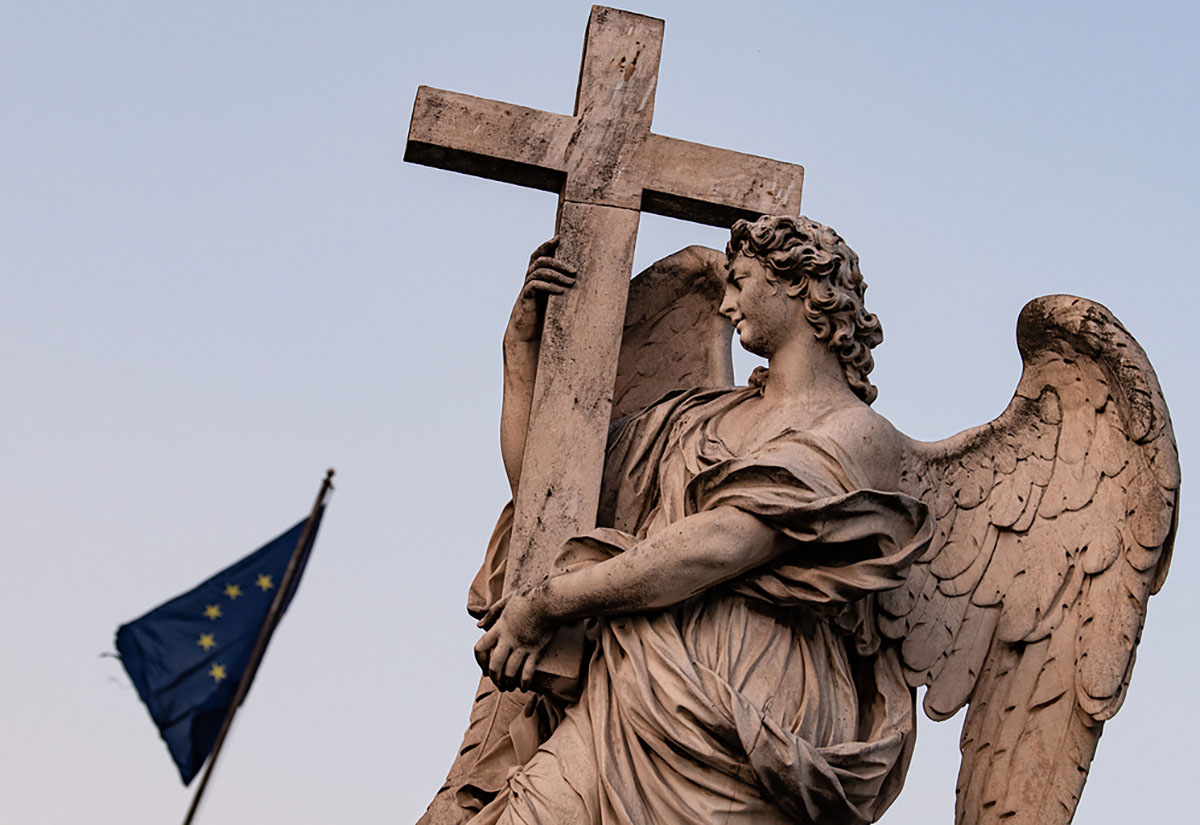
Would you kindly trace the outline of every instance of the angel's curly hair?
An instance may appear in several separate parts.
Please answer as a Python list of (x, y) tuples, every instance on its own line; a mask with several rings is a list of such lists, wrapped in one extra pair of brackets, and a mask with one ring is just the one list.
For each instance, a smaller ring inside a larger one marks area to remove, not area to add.
[(755, 221), (737, 220), (725, 252), (730, 260), (738, 254), (754, 257), (767, 265), (769, 271), (784, 280), (800, 286), (798, 297), (803, 303), (805, 317), (812, 324), (818, 340), (825, 342), (841, 363), (846, 378), (853, 391), (868, 405), (877, 397), (877, 388), (867, 379), (875, 364), (870, 350), (883, 341), (882, 327), (877, 317), (866, 311), (864, 304), (865, 283), (859, 268), (858, 256), (833, 229), (804, 217), (764, 216)]

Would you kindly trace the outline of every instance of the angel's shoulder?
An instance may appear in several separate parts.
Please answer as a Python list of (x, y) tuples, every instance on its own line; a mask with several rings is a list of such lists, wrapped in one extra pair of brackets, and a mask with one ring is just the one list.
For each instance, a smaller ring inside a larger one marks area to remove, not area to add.
[(867, 476), (870, 484), (874, 489), (893, 490), (898, 488), (901, 466), (905, 451), (905, 440), (903, 435), (884, 417), (865, 404), (859, 403), (840, 407), (822, 419), (817, 430), (820, 434), (836, 442)]

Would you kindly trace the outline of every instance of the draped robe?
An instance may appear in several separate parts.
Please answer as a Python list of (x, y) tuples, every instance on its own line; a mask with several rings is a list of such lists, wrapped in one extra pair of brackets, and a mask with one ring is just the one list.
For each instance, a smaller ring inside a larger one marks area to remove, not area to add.
[[(630, 825), (681, 822), (847, 824), (875, 821), (899, 793), (916, 735), (914, 693), (905, 683), (896, 652), (876, 635), (873, 594), (896, 586), (933, 535), (933, 519), (922, 503), (900, 493), (872, 491), (854, 455), (828, 438), (786, 429), (735, 455), (717, 433), (723, 415), (761, 390), (752, 387), (673, 393), (644, 412), (614, 423), (608, 447), (597, 530), (567, 542), (557, 569), (564, 571), (602, 562), (691, 514), (730, 505), (753, 515), (791, 539), (790, 548), (768, 564), (668, 608), (595, 620), (590, 629), (595, 640), (580, 698), (562, 709), (537, 698), (512, 721), (503, 743), (483, 743), (492, 756), (480, 760), (472, 786), (498, 792), (470, 825), (500, 823)], [(499, 524), (468, 605), (478, 615), (500, 594), (512, 508)]]

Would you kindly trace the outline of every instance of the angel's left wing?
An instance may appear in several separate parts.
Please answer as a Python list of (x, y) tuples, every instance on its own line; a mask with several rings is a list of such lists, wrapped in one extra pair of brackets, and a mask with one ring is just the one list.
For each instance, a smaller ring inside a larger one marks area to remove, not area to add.
[(727, 386), (733, 383), (731, 340), (734, 327), (718, 312), (725, 285), (725, 254), (703, 246), (690, 246), (654, 263), (631, 281), (614, 395), (613, 419), (641, 411), (672, 390)]
[(1149, 596), (1161, 587), (1167, 571), (1177, 515), (1179, 464), (1169, 417), (1155, 374), (1140, 347), (1104, 306), (1069, 296), (1047, 296), (1027, 304), (1018, 321), (1018, 342), (1025, 368), (1013, 401), (997, 420), (938, 443), (910, 442), (901, 488), (930, 505), (938, 522), (937, 534), (900, 589), (879, 595), (881, 632), (900, 643), (901, 659), (911, 685), (929, 685), (923, 705), (931, 718), (945, 720), (970, 702), (961, 742), (962, 762), (957, 789), (957, 823), (1062, 825), (1072, 819), (1104, 721), (1114, 716), (1125, 696)]

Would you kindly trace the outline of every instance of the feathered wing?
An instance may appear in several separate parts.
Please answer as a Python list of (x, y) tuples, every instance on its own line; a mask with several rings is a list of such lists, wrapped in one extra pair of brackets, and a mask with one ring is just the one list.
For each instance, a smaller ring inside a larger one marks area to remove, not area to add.
[(970, 703), (962, 735), (956, 821), (962, 825), (1058, 825), (1071, 822), (1103, 724), (1119, 710), (1129, 681), (1149, 596), (1159, 590), (1167, 573), (1177, 511), (1180, 466), (1169, 416), (1155, 375), (1142, 349), (1105, 307), (1071, 296), (1047, 296), (1028, 303), (1019, 316), (1017, 338), (1025, 369), (1011, 404), (995, 421), (937, 443), (910, 442), (901, 488), (931, 505), (939, 526), (933, 543), (913, 567), (904, 586), (879, 597), (881, 632), (899, 642), (905, 673), (913, 686), (928, 685), (923, 706), (930, 717), (942, 721)]
[(671, 390), (726, 386), (733, 384), (731, 341), (733, 326), (718, 312), (725, 284), (725, 255), (717, 250), (693, 245), (656, 262), (631, 281), (614, 395), (613, 418), (617, 418), (643, 410)]

